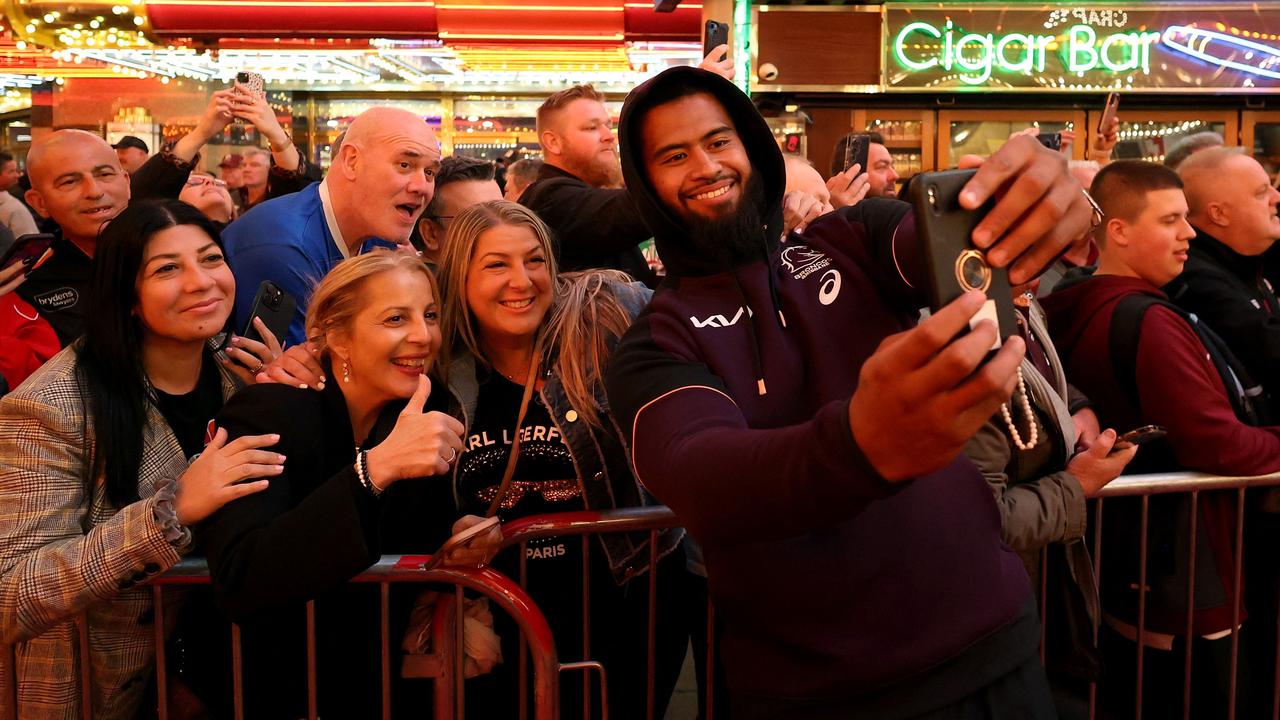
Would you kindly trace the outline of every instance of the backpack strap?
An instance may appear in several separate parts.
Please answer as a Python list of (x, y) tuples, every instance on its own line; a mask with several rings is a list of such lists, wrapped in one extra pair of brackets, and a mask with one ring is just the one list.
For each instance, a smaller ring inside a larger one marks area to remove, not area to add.
[(1117, 304), (1113, 313), (1109, 333), (1110, 354), (1114, 375), (1121, 389), (1136, 408), (1141, 409), (1136, 373), (1136, 366), (1142, 319), (1151, 307), (1158, 305), (1169, 309), (1187, 322), (1205, 349), (1223, 384), (1235, 414), (1244, 423), (1257, 427), (1261, 419), (1257, 405), (1262, 391), (1222, 339), (1194, 315), (1171, 303), (1149, 295), (1134, 294), (1124, 297)]
[(1123, 297), (1117, 304), (1112, 314), (1109, 333), (1110, 358), (1114, 376), (1120, 388), (1135, 409), (1141, 410), (1136, 373), (1136, 366), (1141, 325), (1143, 318), (1150, 307), (1161, 302), (1156, 298), (1149, 295), (1135, 294)]

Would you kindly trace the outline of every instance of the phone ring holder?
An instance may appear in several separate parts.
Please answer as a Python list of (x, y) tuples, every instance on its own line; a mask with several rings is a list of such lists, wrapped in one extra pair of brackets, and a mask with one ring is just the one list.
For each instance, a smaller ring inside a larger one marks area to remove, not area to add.
[(992, 280), (992, 271), (982, 252), (975, 249), (966, 249), (957, 256), (955, 263), (955, 272), (958, 283), (965, 291), (980, 290), (985, 293), (990, 287)]

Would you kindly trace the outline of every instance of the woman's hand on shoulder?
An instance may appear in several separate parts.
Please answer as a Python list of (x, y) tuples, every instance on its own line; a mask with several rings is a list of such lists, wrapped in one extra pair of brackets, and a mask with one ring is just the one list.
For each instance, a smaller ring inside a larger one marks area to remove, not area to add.
[(384, 490), (398, 480), (435, 475), (444, 475), (463, 448), (462, 436), (465, 430), (458, 420), (442, 412), (422, 412), (431, 391), (431, 381), (423, 374), (419, 379), (418, 388), (398, 417), (395, 427), (384, 441), (368, 451), (368, 469), (371, 483)]
[[(267, 489), (269, 482), (266, 478), (283, 473), (284, 455), (262, 449), (275, 445), (281, 437), (275, 434), (240, 437), (228, 444), (226, 428), (218, 428), (214, 437), (202, 453), (178, 479), (175, 500), (175, 510), (180, 524), (189, 526), (204, 520), (228, 502)], [(253, 478), (265, 478), (246, 482)]]
[(255, 373), (254, 380), (258, 383), (277, 383), (302, 388), (312, 388), (323, 391), (327, 379), (314, 346), (309, 342), (287, 348), (264, 367)]
[(263, 340), (255, 341), (243, 336), (234, 335), (224, 352), (227, 357), (222, 363), (246, 385), (258, 382), (257, 377), (264, 373), (265, 369), (282, 356), (281, 344), (260, 318), (256, 317), (252, 321)]

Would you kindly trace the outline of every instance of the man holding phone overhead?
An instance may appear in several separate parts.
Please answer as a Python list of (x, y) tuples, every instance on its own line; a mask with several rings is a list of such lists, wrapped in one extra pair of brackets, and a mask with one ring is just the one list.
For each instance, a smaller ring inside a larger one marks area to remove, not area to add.
[[(676, 282), (665, 283), (616, 349), (606, 379), (611, 406), (631, 441), (636, 477), (673, 510), (704, 548), (713, 599), (726, 624), (723, 642), (733, 715), (746, 718), (909, 717), (956, 708), (967, 717), (1052, 717), (1054, 711), (1037, 654), (1039, 634), (1028, 582), (1018, 558), (1000, 543), (999, 519), (984, 479), (959, 451), (1011, 394), (1024, 348), (1016, 336), (988, 359), (996, 329), (986, 321), (957, 339), (984, 301), (981, 292), (968, 293), (914, 328), (915, 309), (925, 304), (914, 224), (907, 204), (876, 197), (823, 216), (780, 242), (783, 158), (766, 123), (745, 95), (722, 78), (691, 68), (671, 68), (635, 89), (624, 104), (620, 128), (625, 182)], [(1028, 139), (1010, 143), (963, 188), (960, 202), (971, 209), (998, 198), (972, 237), (994, 265), (1009, 266), (1015, 283), (1029, 279), (1090, 222), (1090, 206), (1060, 157)]]

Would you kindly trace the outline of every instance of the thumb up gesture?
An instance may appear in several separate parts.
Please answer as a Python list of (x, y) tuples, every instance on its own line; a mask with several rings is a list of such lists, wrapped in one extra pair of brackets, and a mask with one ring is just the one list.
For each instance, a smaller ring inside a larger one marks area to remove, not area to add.
[(367, 453), (369, 480), (382, 491), (398, 480), (434, 475), (445, 475), (463, 447), (462, 436), (465, 428), (455, 418), (440, 412), (422, 412), (431, 391), (431, 381), (424, 375), (420, 375), (417, 389), (401, 413), (390, 435)]

